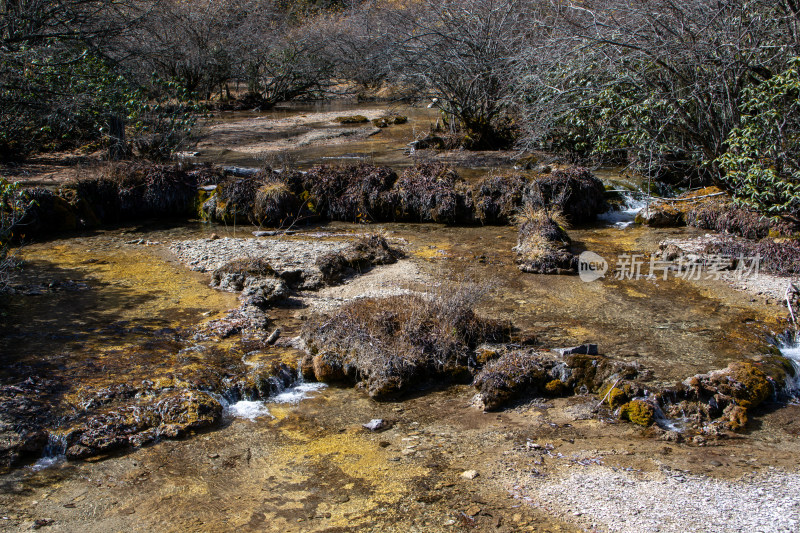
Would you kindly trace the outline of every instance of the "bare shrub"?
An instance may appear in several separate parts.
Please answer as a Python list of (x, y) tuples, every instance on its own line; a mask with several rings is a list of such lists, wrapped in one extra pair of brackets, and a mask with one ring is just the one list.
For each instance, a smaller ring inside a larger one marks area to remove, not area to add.
[(518, 266), (524, 272), (547, 274), (562, 274), (575, 273), (577, 269), (577, 258), (569, 249), (571, 241), (564, 228), (555, 220), (560, 216), (544, 209), (537, 209), (527, 205), (517, 219), (519, 224), (518, 241), (514, 249)]
[(592, 221), (599, 214), (609, 209), (605, 199), (605, 190), (602, 182), (591, 173), (588, 169), (580, 167), (571, 167), (564, 169), (554, 170), (550, 173), (537, 176), (530, 181), (525, 191), (524, 198), (525, 205), (535, 209), (543, 209), (562, 213), (571, 223), (575, 224)]
[(507, 326), (477, 316), (473, 310), (478, 294), (465, 287), (455, 288), (449, 287), (426, 295), (412, 294), (382, 298), (359, 299), (344, 305), (331, 316), (315, 316), (304, 326), (302, 335), (315, 358), (315, 368), (317, 360), (324, 360), (341, 370), (341, 375), (351, 382), (362, 381), (371, 397), (378, 399), (390, 398), (428, 385), (431, 379), (457, 379), (470, 376), (468, 368), (475, 364), (473, 350), (479, 343), (487, 341), (502, 341), (508, 334)]
[(392, 193), (398, 207), (397, 218), (403, 220), (425, 222), (453, 223), (472, 219), (472, 197), (467, 185), (453, 169), (443, 163), (422, 163), (406, 169), (396, 183)]

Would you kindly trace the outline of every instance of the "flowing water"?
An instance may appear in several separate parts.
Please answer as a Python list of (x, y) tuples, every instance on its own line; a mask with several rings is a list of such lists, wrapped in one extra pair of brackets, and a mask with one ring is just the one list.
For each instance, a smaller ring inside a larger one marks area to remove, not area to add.
[[(641, 440), (632, 429), (577, 415), (586, 399), (576, 398), (487, 416), (467, 406), (474, 391), (461, 385), (416, 396), (398, 404), (377, 404), (358, 390), (331, 388), (298, 380), (261, 397), (243, 397), (229, 379), (244, 379), (277, 362), (295, 367), (301, 354), (297, 349), (257, 346), (246, 339), (207, 340), (194, 335), (194, 326), (221, 316), (238, 305), (236, 296), (210, 289), (208, 275), (190, 271), (168, 252), (169, 242), (212, 235), (247, 237), (254, 228), (188, 224), (124, 227), (27, 246), (19, 252), (27, 264), (18, 282), (27, 289), (5, 304), (0, 332), (1, 384), (15, 383), (30, 374), (61, 381), (50, 401), (53, 418), (69, 415), (89, 391), (145, 380), (175, 386), (196, 381), (215, 393), (225, 408), (223, 428), (181, 441), (160, 443), (97, 463), (63, 463), (63, 442), (52, 436), (45, 455), (28, 470), (8, 473), (0, 499), (0, 513), (19, 529), (39, 517), (54, 516), (59, 530), (297, 530), (438, 530), (516, 524), (511, 530), (572, 531), (577, 527), (512, 499), (498, 477), (510, 448), (528, 440), (555, 442), (566, 458), (584, 448), (626, 450), (634, 440), (643, 460), (619, 452), (610, 460), (628, 468), (654, 468), (648, 461), (664, 448), (654, 440)], [(515, 227), (450, 227), (433, 224), (377, 224), (372, 226), (332, 223), (307, 229), (314, 239), (339, 239), (346, 235), (378, 230), (407, 250), (408, 260), (430, 284), (442, 279), (461, 279), (490, 289), (479, 311), (495, 318), (510, 319), (522, 334), (535, 336), (545, 348), (596, 342), (605, 355), (637, 362), (652, 370), (654, 383), (671, 383), (763, 352), (768, 334), (779, 328), (776, 311), (716, 281), (618, 279), (612, 274), (589, 284), (574, 276), (522, 275), (514, 263)], [(256, 127), (262, 119), (287, 119), (312, 113), (349, 113), (374, 105), (277, 109), (266, 114), (232, 113), (220, 118), (216, 139), (230, 141), (228, 146), (207, 145), (199, 150), (202, 160), (247, 166), (264, 164), (268, 150), (314, 131), (337, 129), (329, 120), (315, 119), (262, 135)], [(412, 163), (405, 146), (437, 119), (435, 109), (397, 108), (410, 122), (352, 142), (292, 147), (284, 156), (302, 168), (322, 162), (362, 160), (401, 168)], [(621, 254), (651, 254), (664, 238), (698, 234), (692, 229), (651, 229), (629, 224), (644, 202), (636, 191), (623, 194), (622, 208), (604, 215), (596, 225), (569, 230), (576, 248), (594, 251), (612, 264)], [(296, 336), (307, 314), (304, 309), (281, 309), (270, 314), (285, 336)], [(598, 175), (613, 188), (640, 186), (611, 169)], [(390, 420), (394, 426), (382, 434), (366, 432), (360, 425), (374, 418)], [(494, 165), (485, 160), (461, 169), (468, 179), (485, 175)], [(785, 356), (800, 365), (800, 347), (795, 343), (781, 347)], [(784, 452), (766, 447), (762, 461), (788, 461)], [(483, 475), (472, 485), (459, 477), (460, 472), (475, 468)], [(692, 454), (673, 456), (673, 461), (689, 469)], [(512, 467), (537, 471), (542, 465), (525, 464)], [(480, 514), (472, 514), (467, 505), (478, 505)], [(800, 371), (793, 384), (800, 392)]]
[(787, 385), (787, 393), (792, 396), (795, 402), (800, 401), (800, 341), (796, 334), (786, 334), (779, 345), (780, 350), (783, 356), (787, 358), (792, 364), (794, 371), (794, 375)]

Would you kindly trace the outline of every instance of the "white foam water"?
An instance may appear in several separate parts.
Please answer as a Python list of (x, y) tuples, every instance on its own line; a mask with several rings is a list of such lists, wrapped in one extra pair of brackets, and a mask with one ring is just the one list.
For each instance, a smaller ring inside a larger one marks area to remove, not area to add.
[(48, 437), (48, 443), (45, 447), (41, 457), (33, 464), (28, 467), (34, 471), (39, 471), (56, 466), (62, 463), (66, 460), (65, 451), (66, 453), (66, 440), (64, 436), (50, 433)]
[(302, 400), (310, 397), (312, 393), (318, 392), (328, 386), (322, 383), (312, 383), (298, 382), (297, 384), (263, 401), (242, 400), (231, 403), (220, 397), (219, 399), (223, 406), (224, 412), (227, 416), (238, 418), (247, 419), (254, 421), (259, 418), (267, 417), (272, 418), (267, 404), (297, 404)]
[(788, 380), (786, 387), (787, 393), (797, 401), (800, 400), (800, 344), (797, 337), (787, 339), (787, 340), (780, 344), (779, 348), (783, 356), (790, 360), (794, 368), (795, 374), (791, 380)]
[(34, 464), (29, 467), (32, 471), (36, 472), (59, 465), (66, 460), (64, 455), (59, 456), (44, 456), (37, 460)]
[(309, 383), (301, 382), (296, 385), (291, 387), (269, 399), (269, 402), (283, 404), (290, 403), (295, 404), (306, 398), (310, 397), (311, 393), (317, 392), (327, 387), (324, 383)]
[(272, 417), (272, 416), (264, 402), (258, 401), (241, 400), (224, 406), (225, 413), (233, 417), (247, 419), (253, 421), (258, 418), (267, 417)]
[(624, 204), (622, 209), (612, 209), (602, 214), (598, 215), (598, 219), (606, 222), (618, 228), (623, 229), (631, 225), (634, 221), (637, 215), (647, 204), (645, 200), (641, 199), (637, 199), (635, 193), (622, 193), (624, 200)]

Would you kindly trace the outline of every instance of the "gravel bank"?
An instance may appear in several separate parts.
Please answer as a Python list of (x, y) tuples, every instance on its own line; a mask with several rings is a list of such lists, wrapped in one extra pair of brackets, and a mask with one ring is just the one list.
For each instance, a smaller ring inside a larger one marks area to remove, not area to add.
[[(737, 278), (734, 271), (725, 271), (720, 273), (720, 278), (726, 282), (733, 288), (760, 297), (770, 299), (772, 304), (784, 302), (787, 287), (790, 282), (800, 285), (800, 277), (781, 276), (760, 272), (753, 272), (742, 278)], [(715, 235), (707, 234), (703, 236), (686, 239), (669, 239), (662, 242), (661, 246), (665, 248), (671, 245), (675, 246), (685, 254), (693, 254), (704, 257), (704, 248), (720, 239)]]
[(298, 240), (291, 238), (277, 239), (263, 239), (251, 238), (241, 239), (228, 237), (217, 239), (202, 239), (174, 242), (168, 248), (193, 270), (204, 272), (216, 270), (227, 262), (240, 258), (260, 258), (269, 262), (274, 269), (279, 271), (302, 270), (314, 267), (316, 259), (324, 254), (342, 251), (347, 245), (348, 241), (318, 240)]
[(531, 478), (520, 480), (512, 492), (535, 506), (594, 530), (626, 533), (745, 532), (795, 532), (800, 530), (800, 474), (773, 470), (763, 474), (750, 474), (733, 482), (668, 470), (645, 474), (617, 471), (601, 466), (591, 466), (574, 471), (561, 481), (553, 483)]
[[(343, 251), (358, 235), (347, 235), (347, 240), (302, 240), (294, 238), (238, 238), (202, 239), (174, 242), (168, 247), (179, 259), (193, 270), (204, 272), (210, 272), (235, 259), (244, 258), (258, 258), (266, 260), (277, 272), (301, 271), (305, 279), (321, 281), (321, 273), (316, 264), (317, 257), (330, 253)], [(385, 297), (418, 291), (431, 283), (430, 275), (424, 274), (411, 260), (401, 260), (394, 264), (381, 266), (345, 280), (343, 284), (323, 287), (315, 291), (302, 291), (298, 296), (305, 305), (316, 311), (331, 311), (346, 302), (357, 298), (372, 297)]]

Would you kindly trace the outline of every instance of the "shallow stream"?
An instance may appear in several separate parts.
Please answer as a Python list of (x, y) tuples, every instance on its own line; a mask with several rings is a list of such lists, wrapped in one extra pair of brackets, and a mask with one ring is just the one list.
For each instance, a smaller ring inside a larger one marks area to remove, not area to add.
[[(25, 528), (37, 519), (53, 519), (53, 531), (253, 530), (442, 530), (464, 528), (552, 531), (576, 531), (578, 526), (513, 498), (501, 475), (504, 453), (530, 438), (554, 443), (577, 454), (581, 446), (615, 451), (607, 461), (628, 468), (656, 468), (650, 460), (664, 444), (641, 440), (635, 429), (576, 415), (593, 399), (568, 399), (487, 416), (468, 406), (472, 391), (463, 385), (419, 395), (397, 404), (376, 404), (359, 391), (298, 384), (268, 399), (227, 398), (226, 421), (220, 430), (177, 441), (166, 441), (96, 463), (55, 463), (48, 469), (25, 469), (7, 474), (1, 482), (0, 527)], [(144, 380), (175, 386), (191, 382), (222, 396), (229, 388), (231, 375), (243, 380), (253, 369), (280, 362), (296, 367), (301, 351), (269, 346), (236, 337), (219, 341), (195, 336), (194, 326), (219, 317), (238, 305), (236, 295), (209, 288), (209, 274), (191, 271), (168, 251), (170, 242), (209, 237), (249, 237), (256, 228), (215, 226), (192, 221), (176, 225), (150, 224), (117, 228), (27, 245), (18, 253), (26, 263), (16, 282), (21, 289), (0, 311), (1, 384), (13, 384), (31, 375), (60, 382), (47, 399), (52, 419), (74, 416), (86, 392)], [(480, 313), (513, 322), (518, 337), (535, 336), (540, 347), (551, 348), (597, 342), (603, 355), (639, 362), (653, 371), (653, 383), (670, 383), (763, 353), (769, 333), (780, 330), (781, 308), (735, 291), (722, 281), (615, 279), (612, 271), (602, 280), (583, 282), (579, 277), (521, 274), (514, 263), (515, 227), (450, 227), (432, 224), (357, 224), (332, 223), (299, 230), (321, 241), (377, 230), (403, 249), (426, 283), (458, 279), (487, 289)], [(201, 145), (200, 159), (244, 166), (263, 164), (275, 142), (290, 142), (300, 134), (337, 127), (320, 118), (267, 133), (254, 128), (263, 119), (291, 119), (307, 113), (342, 113), (382, 107), (378, 105), (282, 109), (263, 114), (227, 114), (212, 139), (229, 139), (229, 146)], [(405, 146), (436, 120), (436, 110), (399, 108), (411, 121), (354, 142), (294, 147), (282, 155), (301, 167), (324, 162), (359, 160), (400, 167), (412, 164)], [(697, 234), (692, 229), (656, 229), (627, 225), (637, 205), (632, 201), (626, 214), (612, 213), (594, 225), (569, 230), (576, 247), (597, 253), (612, 265), (621, 254), (652, 254), (664, 238)], [(752, 451), (765, 463), (789, 464), (793, 448), (777, 454), (769, 439), (786, 439), (776, 427), (793, 426), (780, 418), (757, 429)], [(309, 310), (298, 307), (274, 310), (270, 316), (284, 338), (296, 335)], [(384, 433), (369, 433), (360, 426), (373, 418), (393, 420), (393, 428)], [(672, 459), (687, 468), (704, 453), (689, 451)], [(473, 468), (482, 472), (475, 482), (465, 482), (459, 472)], [(476, 165), (464, 172), (468, 178), (484, 175), (490, 166)], [(626, 455), (631, 438), (645, 459)], [(610, 183), (626, 179), (611, 171), (599, 174)], [(371, 274), (377, 282), (389, 283), (379, 266)], [(532, 463), (516, 467), (537, 471)]]

